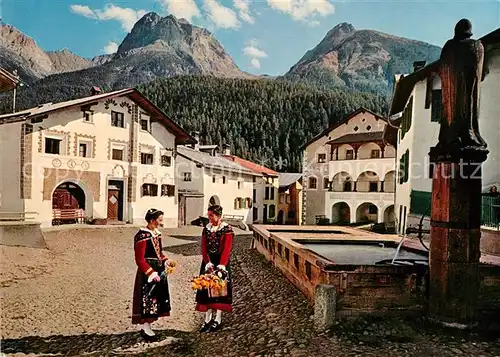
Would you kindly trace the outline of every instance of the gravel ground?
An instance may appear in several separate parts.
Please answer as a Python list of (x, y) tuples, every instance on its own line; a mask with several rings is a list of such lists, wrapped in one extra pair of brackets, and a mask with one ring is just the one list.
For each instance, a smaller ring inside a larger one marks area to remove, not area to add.
[[(73, 335), (93, 333), (109, 334), (135, 330), (130, 321), (133, 284), (136, 269), (133, 257), (133, 238), (136, 228), (107, 228), (102, 230), (86, 229), (52, 231), (45, 234), (49, 250), (1, 246), (2, 266), (0, 277), (0, 284), (2, 288), (2, 313), (1, 326), (2, 338), (17, 338), (29, 336)], [(190, 278), (199, 271), (200, 257), (166, 254), (178, 262), (178, 267), (169, 280), (173, 297), (172, 317), (159, 321), (156, 325), (159, 329), (167, 328), (190, 332), (195, 327), (194, 296), (189, 283)], [(163, 242), (164, 248), (172, 245), (190, 243), (189, 241), (166, 237)]]
[[(500, 340), (498, 334), (493, 336), (452, 332), (433, 326), (422, 318), (384, 318), (368, 317), (338, 324), (328, 331), (317, 333), (312, 328), (312, 308), (302, 294), (256, 252), (248, 250), (250, 240), (239, 236), (235, 241), (232, 264), (235, 287), (234, 313), (223, 315), (223, 329), (216, 334), (200, 334), (195, 331), (202, 317), (193, 313), (193, 293), (182, 286), (191, 276), (199, 267), (199, 242), (168, 247), (167, 251), (189, 269), (178, 270), (172, 280), (175, 315), (163, 322), (165, 328), (159, 332), (161, 341), (156, 344), (141, 344), (138, 333), (131, 331), (128, 318), (128, 309), (124, 314), (123, 309), (130, 305), (127, 299), (116, 295), (131, 293), (131, 273), (127, 272), (127, 282), (115, 292), (106, 289), (107, 294), (115, 294), (112, 298), (96, 293), (102, 286), (99, 282), (87, 287), (97, 289), (87, 292), (108, 303), (119, 301), (122, 308), (117, 310), (111, 303), (112, 313), (119, 314), (121, 318), (110, 317), (107, 313), (102, 319), (110, 324), (109, 331), (101, 331), (97, 334), (90, 330), (68, 333), (74, 335), (67, 337), (58, 336), (63, 329), (47, 333), (50, 337), (28, 337), (3, 340), (4, 352), (42, 355), (57, 354), (68, 356), (102, 356), (115, 355), (156, 357), (165, 356), (191, 356), (196, 357), (235, 356), (263, 357), (267, 356), (318, 357), (411, 357), (432, 356), (441, 357), (464, 356), (491, 357), (500, 356)], [(84, 256), (77, 258), (80, 262), (91, 258), (92, 254), (83, 252), (89, 250), (100, 252), (92, 241), (84, 248), (80, 243), (77, 250), (74, 240), (65, 251)], [(82, 314), (90, 314), (86, 309), (98, 314), (103, 312), (97, 303), (79, 303), (78, 307), (67, 311), (75, 310)], [(51, 270), (36, 278), (45, 283), (55, 272), (64, 270), (53, 264), (46, 263)], [(97, 259), (106, 267), (110, 266), (107, 254)], [(44, 311), (53, 311), (58, 305), (52, 302), (49, 308), (43, 307)], [(84, 280), (81, 270), (76, 270), (75, 279)], [(59, 245), (56, 251), (64, 245), (63, 239), (55, 240)], [(14, 326), (17, 322), (9, 317), (9, 325)], [(64, 266), (69, 267), (73, 264), (63, 259)], [(123, 247), (128, 248), (130, 233)], [(70, 326), (70, 320), (65, 322), (65, 326)], [(86, 263), (86, 269), (94, 270)], [(20, 280), (17, 284), (23, 284), (26, 280)], [(134, 267), (131, 261), (128, 266)]]

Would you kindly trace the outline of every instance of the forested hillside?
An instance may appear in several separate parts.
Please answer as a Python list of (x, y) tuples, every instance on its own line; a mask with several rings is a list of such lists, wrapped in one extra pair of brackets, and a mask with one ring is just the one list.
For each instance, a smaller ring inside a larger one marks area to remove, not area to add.
[(159, 79), (138, 88), (163, 110), (187, 130), (200, 132), (202, 144), (214, 144), (229, 143), (234, 154), (238, 155), (280, 171), (298, 171), (301, 163), (301, 153), (298, 148), (307, 140), (326, 128), (329, 123), (334, 123), (350, 112), (362, 106), (380, 113), (385, 113), (387, 104), (384, 97), (370, 94), (342, 90), (324, 91), (300, 85), (267, 80), (223, 79), (213, 77), (183, 76), (165, 79)]

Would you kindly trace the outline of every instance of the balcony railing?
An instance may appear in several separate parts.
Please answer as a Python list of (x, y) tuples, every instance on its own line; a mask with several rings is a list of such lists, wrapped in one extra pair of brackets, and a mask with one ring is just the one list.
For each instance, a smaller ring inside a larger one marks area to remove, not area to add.
[(348, 191), (343, 192), (341, 191), (328, 191), (327, 196), (328, 197), (333, 200), (350, 200), (356, 198), (361, 198), (367, 201), (381, 201), (394, 202), (394, 193), (390, 192), (370, 192)]

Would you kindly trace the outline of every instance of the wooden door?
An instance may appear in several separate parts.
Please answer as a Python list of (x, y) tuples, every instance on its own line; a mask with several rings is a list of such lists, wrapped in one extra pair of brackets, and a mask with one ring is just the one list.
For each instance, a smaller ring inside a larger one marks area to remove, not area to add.
[(107, 216), (108, 220), (118, 220), (119, 207), (120, 193), (119, 189), (111, 188), (113, 189), (108, 189), (108, 205)]

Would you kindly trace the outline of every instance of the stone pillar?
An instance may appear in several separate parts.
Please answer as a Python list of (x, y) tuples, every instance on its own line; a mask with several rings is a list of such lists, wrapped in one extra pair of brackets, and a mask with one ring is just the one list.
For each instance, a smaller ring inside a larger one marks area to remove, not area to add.
[(315, 292), (314, 315), (314, 326), (317, 331), (322, 331), (331, 327), (334, 323), (336, 315), (336, 290), (335, 286), (329, 285), (317, 285)]
[(353, 192), (357, 192), (357, 181), (353, 181), (354, 185), (353, 186)]
[(432, 316), (444, 322), (467, 324), (471, 323), (475, 317), (474, 305), (479, 291), (479, 281), (478, 268), (480, 256), (481, 185), (481, 171), (476, 172), (477, 165), (466, 163), (457, 163), (445, 162), (436, 164), (434, 172), (432, 191), (430, 266), (430, 294), (429, 311)]
[(380, 181), (380, 192), (384, 192), (385, 187), (384, 189), (384, 187), (385, 181), (381, 180), (383, 181)]

